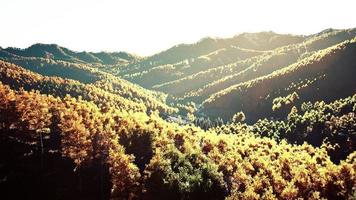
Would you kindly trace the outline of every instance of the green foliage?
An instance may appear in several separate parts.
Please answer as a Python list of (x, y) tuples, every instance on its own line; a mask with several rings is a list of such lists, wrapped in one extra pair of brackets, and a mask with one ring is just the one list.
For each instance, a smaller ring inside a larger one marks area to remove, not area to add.
[(6, 62), (0, 61), (0, 77), (3, 83), (9, 84), (13, 88), (17, 89), (22, 88), (26, 90), (36, 89), (41, 91), (42, 93), (49, 94), (63, 98), (68, 94), (74, 97), (80, 97), (85, 100), (92, 101), (100, 107), (121, 109), (141, 111), (153, 111), (158, 110), (162, 113), (168, 113), (168, 114), (177, 112), (177, 109), (169, 106), (165, 104), (165, 96), (159, 93), (151, 92), (118, 78), (108, 75), (106, 76), (105, 80), (95, 82), (95, 84), (85, 84), (77, 81), (64, 79), (57, 77), (47, 77), (31, 72), (20, 67)]
[[(229, 196), (233, 198), (256, 198), (267, 196), (278, 199), (285, 198), (310, 198), (315, 192), (322, 198), (348, 198), (354, 194), (355, 170), (354, 153), (350, 154), (348, 159), (336, 165), (331, 162), (327, 154), (327, 148), (318, 149), (306, 144), (298, 146), (288, 144), (284, 142), (278, 143), (271, 139), (256, 137), (247, 128), (240, 125), (239, 131), (234, 133), (232, 129), (221, 128), (220, 135), (214, 130), (204, 131), (193, 126), (182, 126), (172, 123), (168, 123), (155, 115), (148, 116), (144, 113), (125, 112), (112, 109), (108, 110), (99, 109), (95, 104), (83, 100), (67, 97), (62, 99), (51, 96), (42, 95), (37, 92), (15, 91), (1, 84), (0, 86), (1, 132), (5, 137), (12, 130), (17, 131), (12, 136), (25, 141), (31, 138), (39, 141), (39, 131), (49, 128), (51, 132), (55, 131), (53, 123), (59, 123), (58, 128), (61, 147), (49, 146), (46, 152), (52, 149), (58, 151), (65, 157), (72, 159), (77, 166), (77, 170), (81, 170), (82, 166), (90, 166), (97, 158), (102, 165), (108, 165), (112, 186), (112, 198), (194, 198), (205, 197), (209, 199), (221, 199)], [(355, 97), (331, 105), (337, 113), (347, 112), (346, 108), (354, 109), (348, 102), (355, 102)], [(6, 118), (2, 113), (7, 113)]]
[(295, 101), (299, 99), (299, 95), (295, 92), (292, 92), (294, 93), (287, 95), (289, 96), (283, 97), (278, 97), (274, 99), (273, 98), (273, 103), (272, 110), (275, 111), (279, 109), (283, 106), (290, 105), (295, 103)]
[(8, 56), (15, 55), (25, 57), (33, 57), (50, 59), (67, 61), (71, 62), (82, 63), (94, 64), (98, 63), (105, 64), (116, 64), (122, 62), (130, 62), (137, 59), (137, 57), (128, 53), (124, 52), (113, 53), (103, 52), (96, 53), (86, 52), (75, 52), (63, 47), (61, 47), (55, 44), (42, 44), (38, 43), (31, 46), (25, 49), (10, 48), (2, 49), (2, 53)]
[[(35, 45), (27, 50), (11, 49), (0, 50), (0, 71), (0, 155), (6, 158), (0, 161), (0, 184), (15, 186), (20, 176), (25, 184), (10, 188), (18, 193), (31, 194), (28, 198), (69, 199), (246, 199), (354, 199), (356, 192), (356, 155), (355, 151), (356, 97), (354, 85), (356, 40), (346, 40), (355, 37), (355, 29), (345, 30), (330, 30), (309, 37), (277, 34), (269, 32), (253, 34), (241, 34), (229, 39), (217, 39), (207, 38), (195, 44), (177, 46), (156, 55), (142, 59), (125, 53), (102, 53), (76, 52), (54, 45)], [(176, 98), (160, 92), (151, 91), (114, 76), (116, 72), (135, 82), (187, 98)], [(224, 124), (224, 120), (232, 118), (233, 123)], [(209, 96), (201, 108), (199, 102)], [(258, 121), (250, 126), (244, 122)], [(78, 195), (66, 196), (73, 191)], [(22, 68), (9, 62), (20, 64)]]
[[(300, 99), (294, 105), (300, 105), (300, 102), (313, 101), (324, 99), (330, 102), (341, 97), (346, 97), (354, 93), (356, 83), (352, 74), (355, 74), (355, 59), (356, 45), (355, 40), (350, 40), (339, 44), (318, 52), (309, 57), (291, 65), (267, 75), (242, 83), (235, 85), (216, 93), (203, 102), (203, 107), (202, 111), (210, 117), (221, 117), (225, 119), (231, 118), (236, 111), (243, 111), (248, 117), (249, 122), (254, 122), (261, 118), (269, 117), (284, 118), (289, 111), (290, 107), (275, 113), (270, 109), (274, 98), (284, 96), (287, 98), (291, 98), (290, 94), (297, 93)], [(302, 80), (310, 80), (305, 83), (300, 84), (296, 87), (289, 86)], [(275, 108), (282, 106), (281, 99), (275, 99)], [(289, 99), (282, 99), (289, 103)], [(310, 81), (316, 79), (316, 81)]]
[(244, 113), (240, 111), (241, 112), (236, 113), (232, 118), (232, 122), (235, 123), (239, 123), (244, 122), (246, 118)]
[(329, 142), (334, 147), (329, 149), (329, 154), (332, 160), (336, 162), (346, 158), (348, 155), (356, 150), (356, 136), (355, 132), (356, 128), (356, 113), (354, 109), (356, 102), (356, 95), (347, 98), (338, 100), (328, 104), (322, 101), (321, 102), (309, 103), (303, 103), (301, 107), (301, 112), (295, 107), (292, 108), (287, 119), (283, 121), (262, 119), (264, 120), (258, 120), (253, 126), (252, 131), (258, 135), (264, 136), (276, 139), (278, 141), (285, 139), (290, 143), (303, 144), (305, 141), (314, 146), (320, 147), (325, 142)]

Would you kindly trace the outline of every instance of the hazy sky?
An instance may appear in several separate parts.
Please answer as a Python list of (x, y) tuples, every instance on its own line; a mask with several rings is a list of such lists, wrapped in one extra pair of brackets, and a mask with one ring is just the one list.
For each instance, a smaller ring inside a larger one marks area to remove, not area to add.
[(192, 43), (206, 36), (229, 37), (242, 32), (273, 31), (280, 33), (308, 34), (318, 32), (329, 27), (336, 28), (347, 28), (356, 27), (356, 0), (321, 1), (311, 0), (248, 0), (244, 1), (232, 0), (88, 0), (0, 0), (0, 17), (1, 21), (0, 38), (0, 46), (5, 47), (12, 46), (24, 48), (34, 43), (55, 43), (79, 51), (127, 51), (143, 55), (149, 55), (165, 49), (180, 43)]

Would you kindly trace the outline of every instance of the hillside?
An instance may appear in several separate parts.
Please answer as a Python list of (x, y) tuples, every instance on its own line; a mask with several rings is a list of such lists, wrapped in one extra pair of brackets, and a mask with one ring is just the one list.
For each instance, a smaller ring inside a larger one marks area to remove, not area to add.
[[(285, 199), (321, 197), (331, 199), (339, 198), (346, 199), (354, 196), (355, 172), (355, 157), (354, 153), (338, 165), (331, 163), (325, 148), (319, 149), (306, 144), (298, 146), (290, 145), (285, 142), (279, 143), (271, 139), (255, 137), (246, 130), (241, 129), (238, 134), (216, 134), (216, 132), (205, 132), (190, 126), (181, 127), (176, 124), (168, 123), (153, 115), (149, 117), (143, 113), (127, 113), (113, 109), (102, 111), (92, 103), (67, 97), (63, 99), (42, 95), (37, 92), (15, 91), (0, 83), (0, 105), (1, 113), (9, 113), (6, 117), (1, 115), (1, 135), (2, 159), (3, 171), (7, 176), (2, 188), (10, 188), (1, 192), (16, 198), (33, 198), (39, 194), (32, 183), (37, 182), (44, 190), (40, 196), (48, 198), (85, 197), (90, 199), (105, 198), (120, 198), (180, 199), (184, 198), (195, 199), (203, 197), (209, 199), (263, 197), (261, 198)], [(17, 176), (21, 173), (22, 184), (18, 184)], [(14, 186), (22, 193), (12, 193)]]
[[(124, 78), (149, 88), (155, 85), (160, 84), (167, 82), (172, 81), (203, 71), (225, 64), (246, 59), (263, 53), (265, 51), (260, 51), (247, 49), (243, 49), (235, 46), (230, 46), (230, 47), (219, 49), (208, 54), (199, 56), (199, 57), (182, 60), (182, 61), (172, 64), (161, 65), (150, 68), (147, 70), (132, 74), (125, 74)], [(161, 77), (158, 79), (154, 77)]]
[(97, 63), (104, 64), (114, 64), (125, 63), (130, 62), (137, 59), (137, 56), (124, 52), (100, 52), (96, 53), (92, 52), (76, 52), (63, 47), (59, 46), (55, 44), (43, 44), (39, 43), (31, 46), (25, 49), (14, 48), (8, 47), (10, 48), (0, 49), (0, 55), (30, 57), (48, 58), (56, 60), (60, 60), (73, 62), (84, 63), (89, 63), (93, 64)]
[(332, 31), (319, 34), (315, 37), (316, 36), (311, 37), (302, 43), (297, 45), (293, 45), (282, 48), (277, 49), (270, 55), (263, 57), (258, 61), (243, 70), (236, 73), (227, 74), (218, 80), (216, 79), (210, 83), (205, 85), (198, 89), (189, 92), (185, 97), (186, 99), (192, 98), (197, 100), (200, 102), (206, 99), (211, 95), (231, 86), (236, 84), (251, 80), (260, 76), (266, 75), (278, 69), (280, 69), (311, 55), (317, 51), (321, 50), (349, 39), (353, 39), (356, 35), (356, 30), (338, 31)]
[[(164, 95), (146, 90), (138, 86), (113, 76), (85, 66), (77, 64), (66, 63), (62, 61), (35, 60), (19, 59), (12, 63), (25, 63), (30, 70), (46, 75), (55, 75), (56, 77), (43, 76), (39, 74), (31, 72), (13, 64), (6, 62), (0, 61), (0, 75), (2, 82), (8, 84), (13, 88), (18, 89), (21, 87), (29, 91), (35, 89), (47, 94), (51, 94), (62, 98), (69, 94), (75, 97), (81, 97), (87, 100), (96, 102), (98, 104), (109, 104), (106, 106), (113, 106), (119, 109), (129, 108), (134, 110), (147, 111), (151, 111), (158, 110), (163, 113), (175, 113), (178, 109), (168, 106), (164, 103), (165, 99)], [(96, 77), (88, 83), (87, 77)], [(37, 61), (44, 67), (36, 67)], [(73, 77), (77, 80), (67, 79)], [(85, 76), (87, 81), (82, 81)], [(74, 70), (79, 73), (73, 73)], [(105, 81), (100, 80), (105, 79)]]
[(228, 49), (234, 47), (239, 47), (245, 49), (253, 49), (258, 51), (262, 51), (271, 50), (278, 47), (300, 42), (304, 40), (304, 36), (299, 36), (278, 34), (271, 32), (262, 32), (258, 33), (245, 33), (237, 35), (235, 37), (223, 39), (224, 38), (209, 38), (211, 37), (204, 38), (198, 42), (193, 44), (183, 44), (177, 45), (169, 49), (149, 57), (137, 63), (130, 65), (119, 74), (133, 74), (142, 72), (148, 70), (153, 67), (163, 65), (178, 63), (185, 60), (189, 60), (196, 59), (200, 57), (219, 50), (224, 49)]
[[(184, 95), (190, 96), (207, 97), (214, 93), (233, 85), (234, 83), (248, 81), (259, 76), (266, 75), (276, 70), (287, 66), (309, 55), (318, 50), (323, 49), (352, 38), (356, 37), (356, 30), (345, 30), (339, 31), (328, 32), (308, 39), (301, 43), (278, 48), (264, 54), (240, 61), (231, 63), (224, 65), (220, 65), (208, 70), (203, 70), (199, 72), (176, 80), (153, 86), (154, 89), (169, 93), (179, 97), (186, 96)], [(198, 92), (198, 95), (193, 93)]]
[(180, 44), (146, 58), (123, 52), (78, 52), (53, 44), (35, 44), (25, 49), (12, 48), (0, 49), (0, 199), (33, 199), (140, 200), (180, 200), (201, 199), (214, 200), (257, 199), (280, 200), (304, 199), (353, 200), (356, 196), (356, 29), (328, 29), (315, 34), (307, 35), (277, 34), (273, 32), (243, 33), (230, 38), (205, 38), (193, 44)]
[[(249, 81), (234, 85), (216, 93), (203, 102), (203, 112), (210, 116), (219, 117), (226, 119), (231, 118), (235, 112), (242, 111), (247, 115), (247, 119), (252, 122), (264, 117), (270, 117), (279, 114), (273, 112), (272, 108), (274, 99), (278, 97), (285, 97), (295, 92), (299, 95), (298, 101), (302, 102), (320, 100), (331, 101), (341, 97), (345, 97), (356, 92), (356, 80), (354, 76), (356, 72), (355, 58), (356, 52), (356, 38), (317, 52), (306, 58), (298, 62), (265, 76), (260, 77)], [(297, 101), (292, 103), (298, 105)], [(291, 107), (287, 106), (287, 109)]]
[[(288, 143), (301, 145), (305, 142), (316, 147), (320, 147), (327, 144), (331, 147), (328, 151), (331, 161), (338, 163), (355, 150), (356, 146), (356, 113), (356, 93), (355, 95), (334, 101), (330, 103), (326, 103), (322, 100), (314, 103), (308, 102), (304, 102), (299, 106), (293, 106), (285, 119), (281, 120), (271, 119), (259, 119), (254, 125), (245, 128), (250, 129), (256, 136), (272, 138), (278, 141), (286, 140)], [(235, 132), (238, 133), (244, 125), (237, 123), (232, 123), (213, 128), (211, 129), (220, 134)]]
[[(319, 33), (307, 36), (282, 35), (271, 32), (265, 32), (253, 34), (241, 34), (232, 38), (224, 39), (217, 39), (207, 38), (194, 44), (186, 45), (179, 45), (131, 65), (126, 66), (119, 72), (119, 76), (150, 89), (161, 91), (180, 99), (179, 101), (184, 103), (192, 101), (199, 104), (215, 93), (237, 84), (249, 81), (256, 78), (267, 75), (276, 70), (286, 67), (307, 57), (310, 56), (318, 51), (356, 37), (356, 29), (350, 29), (342, 30), (328, 29)], [(175, 53), (175, 60), (171, 62), (165, 61), (166, 55), (170, 55)], [(156, 63), (152, 60), (158, 60), (162, 59)], [(185, 55), (189, 53), (189, 57)]]

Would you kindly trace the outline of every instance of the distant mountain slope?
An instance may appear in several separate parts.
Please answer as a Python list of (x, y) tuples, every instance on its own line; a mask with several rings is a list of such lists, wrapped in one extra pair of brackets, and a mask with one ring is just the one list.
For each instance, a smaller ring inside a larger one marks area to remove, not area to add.
[(268, 64), (272, 64), (272, 66), (284, 66), (293, 63), (293, 60), (297, 60), (298, 56), (296, 53), (291, 51), (290, 54), (283, 54), (271, 52), (268, 52), (261, 55), (250, 58), (226, 65), (221, 66), (207, 70), (199, 72), (195, 74), (176, 80), (158, 85), (153, 86), (154, 89), (169, 93), (179, 97), (183, 97), (187, 93), (193, 90), (198, 89), (214, 81), (219, 79), (224, 78), (233, 74), (242, 72), (249, 68), (255, 69), (257, 65), (260, 66), (266, 63)]
[(235, 85), (221, 91), (213, 95), (208, 99), (203, 102), (203, 107), (202, 112), (212, 117), (221, 117), (225, 119), (231, 118), (233, 114), (239, 111), (243, 111), (246, 115), (248, 121), (253, 122), (260, 118), (276, 116), (277, 117), (288, 111), (272, 112), (273, 100), (278, 97), (286, 97), (294, 92), (298, 93), (300, 102), (322, 100), (328, 102), (354, 94), (356, 91), (356, 80), (354, 75), (356, 74), (356, 38), (320, 51), (300, 61), (282, 69), (265, 76), (257, 78), (253, 80)]
[[(356, 37), (356, 29), (337, 30), (333, 29), (328, 29), (319, 33), (307, 36), (298, 36), (277, 34), (270, 32), (266, 32), (251, 34), (241, 34), (233, 38), (221, 39), (206, 38), (196, 44), (177, 46), (136, 63), (123, 68), (120, 72), (120, 76), (144, 87), (164, 92), (172, 95), (181, 99), (185, 102), (193, 101), (199, 104), (211, 95), (234, 85), (260, 77), (299, 61), (304, 58), (309, 56), (318, 51), (352, 38)], [(174, 51), (178, 61), (172, 64), (162, 64), (153, 61), (153, 57), (157, 60), (167, 63), (165, 55), (171, 55), (172, 58)], [(198, 52), (200, 45), (207, 45), (207, 47)], [(205, 54), (199, 55), (204, 51)]]
[(134, 61), (137, 57), (137, 56), (124, 52), (112, 52), (114, 53), (106, 52), (101, 52), (97, 53), (89, 52), (76, 52), (63, 47), (59, 46), (55, 44), (43, 44), (39, 43), (31, 46), (25, 49), (13, 48), (0, 49), (0, 56), (8, 55), (6, 56), (15, 55), (25, 57), (50, 58), (56, 60), (60, 60), (74, 62), (88, 63), (95, 64), (93, 63), (108, 64), (117, 64)]
[(219, 66), (246, 59), (255, 56), (259, 55), (265, 52), (265, 51), (252, 50), (248, 49), (243, 49), (239, 47), (231, 46), (230, 47), (219, 49), (208, 54), (204, 55), (194, 58), (186, 59), (177, 63), (156, 66), (142, 72), (133, 74), (128, 74), (123, 77), (126, 79), (141, 85), (145, 87), (149, 88), (155, 85), (164, 84), (164, 83), (177, 80), (199, 72), (208, 70)]
[(0, 57), (0, 60), (6, 61), (20, 66), (31, 71), (47, 76), (56, 76), (75, 80), (79, 81), (83, 83), (92, 83), (102, 78), (103, 74), (102, 72), (95, 68), (85, 64), (58, 60), (49, 59), (37, 57), (27, 57), (17, 56), (15, 57)]
[[(142, 88), (136, 85), (105, 73), (93, 70), (92, 76), (94, 74), (98, 79), (91, 84), (87, 84), (77, 81), (65, 79), (58, 77), (50, 77), (31, 72), (23, 68), (10, 63), (6, 62), (0, 60), (0, 80), (4, 83), (9, 85), (13, 88), (18, 89), (22, 87), (27, 90), (35, 89), (47, 94), (58, 96), (62, 98), (69, 94), (77, 98), (80, 96), (86, 100), (92, 101), (101, 106), (113, 106), (111, 108), (142, 111), (151, 111), (158, 110), (163, 113), (170, 113), (177, 112), (175, 108), (168, 106), (164, 103), (165, 97), (163, 94), (152, 92)], [(59, 72), (70, 72), (66, 68), (73, 70), (72, 65), (73, 64), (60, 68)], [(113, 86), (109, 86), (100, 82), (103, 78), (106, 82), (110, 81)], [(45, 66), (42, 68), (50, 68), (50, 66)], [(90, 70), (90, 68), (85, 68), (85, 70)], [(62, 61), (58, 63), (61, 66)]]
[(128, 74), (132, 74), (142, 72), (150, 69), (153, 67), (161, 65), (172, 64), (183, 61), (187, 59), (197, 58), (204, 55), (211, 53), (220, 49), (226, 48), (230, 48), (231, 46), (235, 46), (246, 49), (251, 49), (263, 51), (268, 50), (287, 45), (301, 42), (305, 39), (304, 36), (300, 36), (285, 34), (279, 34), (271, 32), (261, 32), (259, 33), (243, 33), (231, 38), (221, 39), (223, 38), (205, 38), (196, 43), (192, 44), (185, 44), (177, 45), (167, 50), (146, 58), (139, 62), (134, 64), (129, 65), (128, 67), (121, 71), (120, 75)]
[[(251, 33), (243, 33), (231, 38), (205, 38), (196, 43), (178, 45), (149, 57), (141, 58), (124, 52), (114, 53), (106, 53), (76, 52), (54, 44), (36, 44), (26, 49), (8, 48), (0, 50), (0, 60), (12, 63), (45, 76), (56, 76), (66, 79), (73, 79), (84, 85), (99, 88), (114, 95), (118, 95), (133, 102), (146, 105), (149, 110), (159, 109), (166, 113), (174, 113), (178, 110), (174, 107), (186, 107), (192, 100), (195, 104), (192, 108), (192, 112), (201, 106), (202, 102), (206, 105), (213, 99), (234, 86), (248, 84), (253, 80), (263, 78), (278, 70), (290, 66), (318, 53), (318, 51), (356, 37), (356, 29), (348, 29), (342, 30), (328, 29), (319, 33), (306, 36), (302, 36), (269, 32)], [(215, 117), (221, 115), (205, 108), (200, 110), (203, 117), (207, 111), (208, 116)], [(275, 112), (270, 116), (278, 117), (285, 113), (280, 110)], [(309, 81), (323, 79), (322, 75), (313, 77)], [(230, 119), (232, 113), (225, 113), (224, 119)], [(278, 95), (286, 98), (291, 93)], [(237, 112), (233, 108), (229, 112)]]
[[(267, 74), (284, 67), (299, 60), (311, 55), (317, 51), (350, 39), (356, 37), (356, 29), (352, 29), (350, 30), (333, 30), (325, 31), (316, 36), (311, 37), (302, 43), (288, 46), (276, 49), (272, 54), (261, 55), (259, 60), (243, 70), (237, 71), (230, 68), (230, 75), (227, 70), (227, 72), (218, 76), (219, 71), (215, 71), (213, 77), (223, 77), (219, 79), (200, 78), (203, 81), (207, 79), (211, 81), (211, 82), (195, 90), (187, 92), (186, 98), (200, 102), (207, 98), (211, 95), (233, 85), (247, 81)], [(212, 75), (205, 74), (206, 77), (212, 77)], [(229, 69), (228, 67), (221, 67), (224, 68)], [(184, 85), (184, 82), (180, 83)], [(203, 82), (207, 83), (208, 81)]]
[(2, 83), (8, 85), (13, 89), (18, 90), (23, 89), (28, 91), (33, 90), (37, 90), (42, 93), (52, 95), (57, 97), (64, 98), (68, 95), (77, 98), (83, 98), (84, 100), (91, 101), (98, 105), (104, 105), (106, 104), (118, 109), (125, 109), (137, 111), (146, 111), (147, 109), (144, 105), (136, 102), (131, 101), (122, 97), (118, 95), (114, 95), (104, 90), (72, 80), (68, 79), (64, 79), (57, 77), (49, 77), (40, 75), (36, 73), (32, 72), (10, 63), (0, 61), (0, 79)]

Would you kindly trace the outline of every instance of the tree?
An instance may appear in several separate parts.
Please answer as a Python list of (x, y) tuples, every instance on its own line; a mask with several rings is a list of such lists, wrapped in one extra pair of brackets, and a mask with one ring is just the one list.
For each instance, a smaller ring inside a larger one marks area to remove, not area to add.
[(233, 116), (232, 121), (234, 123), (240, 123), (244, 121), (245, 121), (246, 118), (244, 113), (241, 111), (237, 113)]

